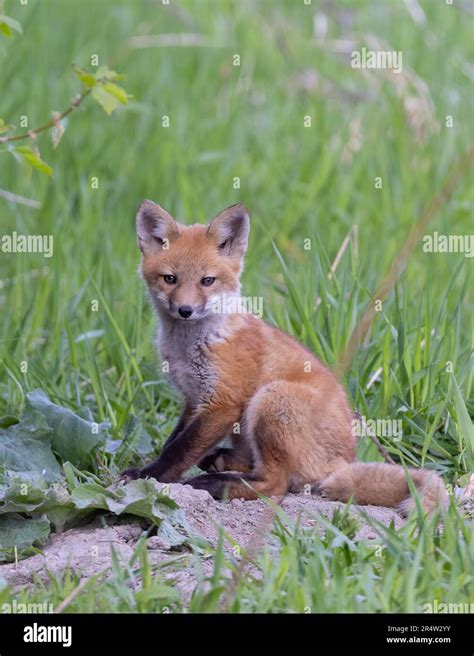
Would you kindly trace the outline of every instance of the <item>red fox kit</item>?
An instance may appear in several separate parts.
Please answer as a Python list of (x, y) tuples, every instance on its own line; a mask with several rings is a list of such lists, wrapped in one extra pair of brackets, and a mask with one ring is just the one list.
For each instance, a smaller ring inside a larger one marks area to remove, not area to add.
[[(207, 225), (180, 225), (163, 208), (147, 199), (140, 205), (136, 219), (138, 245), (142, 253), (141, 272), (147, 284), (151, 302), (159, 317), (158, 346), (162, 360), (168, 362), (171, 378), (184, 396), (184, 409), (178, 424), (166, 442), (158, 459), (141, 470), (128, 470), (123, 476), (130, 478), (153, 477), (162, 482), (176, 482), (195, 464), (208, 473), (186, 480), (188, 485), (207, 490), (214, 497), (255, 499), (259, 494), (273, 496), (301, 490), (308, 485), (333, 500), (348, 501), (352, 496), (356, 503), (391, 506), (406, 514), (414, 505), (402, 466), (355, 462), (356, 439), (351, 429), (353, 417), (344, 389), (331, 371), (294, 339), (251, 314), (233, 311), (216, 311), (216, 302), (240, 298), (240, 278), (249, 235), (249, 216), (245, 207), (239, 204), (226, 208)], [(447, 496), (442, 481), (435, 473), (422, 469), (409, 471), (426, 509), (431, 510), (438, 504), (447, 505)], [(231, 438), (232, 448), (216, 447), (226, 436)]]

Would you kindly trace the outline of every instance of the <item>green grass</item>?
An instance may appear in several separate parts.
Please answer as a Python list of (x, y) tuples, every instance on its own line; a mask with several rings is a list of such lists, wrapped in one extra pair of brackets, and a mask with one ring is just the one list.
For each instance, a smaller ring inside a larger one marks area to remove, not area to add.
[[(43, 159), (55, 169), (52, 179), (35, 171), (30, 179), (7, 152), (0, 152), (0, 188), (41, 201), (40, 210), (0, 199), (1, 233), (53, 234), (55, 256), (0, 254), (0, 415), (20, 415), (26, 391), (41, 387), (53, 401), (75, 410), (88, 405), (97, 421), (110, 420), (114, 436), (121, 438), (130, 413), (153, 427), (157, 453), (178, 414), (178, 399), (161, 375), (152, 344), (155, 322), (137, 274), (138, 257), (132, 220), (139, 200), (150, 196), (185, 222), (205, 221), (227, 205), (242, 200), (251, 210), (252, 230), (244, 277), (245, 294), (263, 297), (265, 317), (302, 341), (330, 366), (337, 363), (356, 324), (407, 233), (452, 169), (456, 158), (472, 140), (472, 100), (468, 63), (474, 55), (470, 26), (460, 8), (424, 1), (427, 24), (417, 26), (402, 3), (343, 2), (358, 49), (374, 34), (391, 49), (403, 51), (403, 64), (428, 85), (437, 132), (424, 121), (425, 137), (418, 139), (403, 104), (418, 94), (410, 83), (402, 91), (379, 71), (357, 72), (328, 43), (351, 36), (339, 10), (329, 11), (327, 42), (318, 45), (313, 39), (313, 13), (327, 10), (322, 3), (187, 0), (174, 7), (142, 1), (30, 2), (25, 6), (7, 0), (5, 12), (21, 22), (24, 32), (0, 43), (1, 117), (17, 126), (26, 114), (29, 129), (48, 120), (51, 111), (65, 108), (79, 88), (70, 63), (88, 67), (92, 55), (127, 76), (124, 85), (134, 98), (110, 118), (89, 98), (70, 117), (60, 146), (54, 151), (46, 134), (38, 139)], [(382, 440), (395, 460), (436, 469), (452, 485), (473, 468), (472, 402), (472, 261), (461, 254), (425, 254), (419, 244), (352, 363), (345, 380), (354, 406), (368, 418), (402, 418), (402, 441)], [(272, 610), (354, 610), (359, 596), (362, 610), (410, 610), (437, 593), (462, 600), (470, 584), (466, 546), (473, 532), (452, 509), (445, 534), (436, 536), (433, 527), (384, 532), (386, 548), (378, 559), (369, 546), (341, 544), (342, 560), (323, 540), (298, 533), (282, 534), (278, 567), (269, 575), (268, 560), (262, 559), (263, 580), (243, 583), (231, 610), (269, 610), (268, 600), (279, 587)], [(469, 171), (427, 230), (445, 234), (469, 234), (473, 176)], [(199, 32), (212, 47), (130, 48), (129, 39), (135, 35), (184, 32)], [(128, 459), (98, 452), (96, 470), (106, 482)], [(357, 224), (358, 233), (344, 253), (334, 276), (328, 280), (329, 269), (346, 235)], [(327, 582), (324, 595), (311, 589), (300, 572), (307, 570), (308, 580), (324, 571)], [(358, 456), (364, 460), (381, 459), (371, 440), (361, 439)], [(47, 588), (56, 601), (72, 587), (74, 579)], [(360, 148), (346, 156), (360, 122)], [(418, 578), (415, 566), (421, 557), (426, 568)], [(447, 114), (454, 116), (454, 128), (444, 127)], [(383, 177), (383, 189), (374, 189), (375, 176)], [(241, 67), (231, 65), (235, 52), (241, 56)], [(162, 128), (162, 115), (170, 116), (170, 128)], [(302, 126), (307, 115), (312, 117), (312, 128)], [(90, 187), (93, 176), (99, 178), (99, 189)], [(235, 176), (240, 177), (240, 190), (232, 188)], [(115, 610), (134, 608), (130, 600)], [(368, 386), (377, 369), (380, 377)]]
[[(34, 587), (14, 594), (6, 588), (0, 591), (0, 604), (50, 604), (55, 610), (67, 599), (62, 612), (137, 612), (162, 613), (187, 611), (193, 613), (229, 612), (234, 613), (403, 612), (418, 613), (427, 612), (427, 604), (470, 604), (474, 593), (474, 525), (461, 517), (453, 504), (443, 530), (437, 526), (438, 516), (426, 520), (414, 517), (399, 531), (368, 518), (377, 537), (369, 542), (353, 540), (357, 527), (354, 519), (335, 513), (331, 522), (318, 516), (314, 530), (304, 530), (297, 524), (292, 526), (281, 510), (277, 516), (273, 533), (276, 543), (272, 552), (267, 548), (252, 560), (252, 567), (239, 577), (239, 561), (224, 553), (224, 537), (218, 546), (212, 573), (206, 577), (199, 566), (198, 555), (180, 554), (155, 567), (149, 564), (145, 542), (140, 541), (130, 561), (121, 560), (115, 555), (110, 569), (80, 582), (80, 573), (67, 570), (60, 575), (50, 574), (46, 583), (38, 579)], [(173, 573), (185, 568), (194, 572), (197, 583), (189, 603), (184, 603), (174, 585)], [(238, 578), (235, 587), (228, 584), (233, 576)]]

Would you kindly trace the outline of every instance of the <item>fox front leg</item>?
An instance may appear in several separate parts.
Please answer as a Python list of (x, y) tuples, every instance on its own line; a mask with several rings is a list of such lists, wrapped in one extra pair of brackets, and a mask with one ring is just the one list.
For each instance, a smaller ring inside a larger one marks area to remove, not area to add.
[[(184, 429), (190, 422), (192, 417), (193, 411), (192, 406), (186, 405), (175, 427), (165, 442), (163, 449), (173, 441)], [(120, 475), (120, 479), (127, 481), (128, 480), (135, 480), (142, 477), (140, 472), (143, 470), (132, 468), (126, 470)]]
[(201, 460), (230, 430), (235, 420), (234, 414), (219, 408), (213, 412), (205, 412), (194, 417), (184, 429), (171, 440), (169, 440), (156, 460), (139, 471), (137, 475), (130, 477), (139, 478), (153, 477), (162, 482), (177, 482), (186, 470)]

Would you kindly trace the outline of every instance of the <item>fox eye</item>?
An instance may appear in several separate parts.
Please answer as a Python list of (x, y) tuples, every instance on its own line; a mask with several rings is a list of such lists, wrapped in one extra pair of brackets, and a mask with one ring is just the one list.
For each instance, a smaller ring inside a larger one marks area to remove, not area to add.
[(207, 276), (209, 277), (205, 277), (201, 280), (201, 284), (204, 286), (209, 286), (213, 284), (215, 280), (215, 277)]
[(175, 284), (177, 280), (176, 276), (169, 274), (163, 276), (164, 279), (167, 284)]

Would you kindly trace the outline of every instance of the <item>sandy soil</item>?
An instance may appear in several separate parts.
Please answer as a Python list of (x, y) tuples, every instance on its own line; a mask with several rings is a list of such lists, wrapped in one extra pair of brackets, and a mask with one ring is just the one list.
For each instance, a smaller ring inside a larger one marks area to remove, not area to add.
[[(102, 515), (86, 526), (51, 535), (42, 553), (18, 562), (0, 565), (0, 574), (15, 588), (30, 584), (34, 575), (46, 580), (48, 571), (58, 573), (69, 566), (85, 578), (99, 572), (107, 572), (111, 564), (111, 546), (113, 545), (120, 558), (129, 561), (138, 540), (148, 526), (137, 518), (119, 518), (109, 515)], [(252, 545), (260, 547), (263, 542), (272, 545), (271, 527), (272, 509), (262, 501), (247, 501), (236, 499), (226, 502), (215, 501), (207, 492), (178, 484), (171, 484), (169, 493), (185, 511), (190, 526), (197, 535), (215, 545), (220, 525), (243, 549)], [(282, 500), (281, 507), (291, 521), (301, 514), (301, 526), (310, 527), (316, 525), (318, 515), (331, 518), (336, 507), (343, 508), (344, 504), (328, 501), (316, 496), (289, 494)], [(195, 557), (185, 548), (182, 552), (186, 562), (172, 572), (175, 583), (186, 596), (192, 589), (196, 580), (194, 569)], [(175, 550), (159, 536), (152, 536), (147, 538), (150, 562), (155, 563), (178, 556)], [(387, 526), (393, 520), (397, 527), (402, 525), (403, 519), (392, 509), (369, 506), (361, 509)], [(376, 537), (374, 530), (362, 519), (356, 506), (351, 509), (352, 515), (357, 516), (360, 527), (356, 538), (369, 540)], [(212, 559), (199, 559), (205, 573), (212, 568)], [(255, 537), (263, 533), (262, 539)]]

